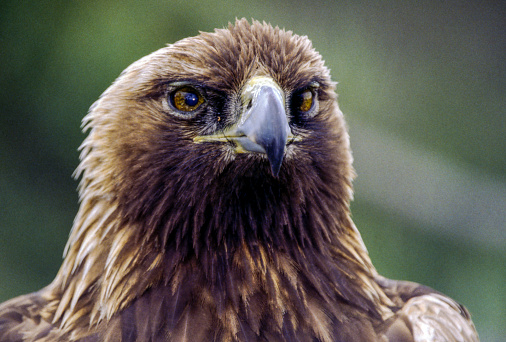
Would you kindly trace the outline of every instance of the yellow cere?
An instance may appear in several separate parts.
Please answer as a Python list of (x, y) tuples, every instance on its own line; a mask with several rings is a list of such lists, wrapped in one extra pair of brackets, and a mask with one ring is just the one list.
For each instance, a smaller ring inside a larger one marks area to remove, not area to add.
[(241, 99), (245, 113), (240, 117), (238, 124), (242, 124), (246, 121), (248, 117), (248, 113), (247, 111), (249, 108), (248, 104), (255, 102), (262, 87), (267, 86), (272, 88), (276, 90), (276, 94), (279, 98), (282, 103), (285, 103), (285, 99), (284, 92), (274, 79), (269, 76), (254, 76), (246, 82), (241, 92)]

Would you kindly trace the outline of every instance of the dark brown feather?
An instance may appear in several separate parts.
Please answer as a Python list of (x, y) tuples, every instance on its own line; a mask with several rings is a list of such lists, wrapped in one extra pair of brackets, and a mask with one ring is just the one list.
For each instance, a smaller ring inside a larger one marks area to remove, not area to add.
[[(65, 260), (54, 282), (40, 292), (14, 299), (0, 306), (0, 341), (410, 341), (421, 341), (426, 322), (434, 322), (435, 336), (455, 340), (478, 341), (478, 337), (467, 312), (462, 306), (426, 287), (382, 279), (375, 271), (349, 212), (354, 174), (347, 130), (327, 67), (308, 39), (263, 23), (240, 20), (227, 28), (181, 40), (130, 65), (91, 108), (83, 126), (90, 133), (82, 145), (81, 162), (75, 174), (81, 177), (80, 192), (81, 204), (66, 249)], [(273, 175), (267, 157), (254, 153), (235, 153), (231, 143), (196, 143), (194, 137), (219, 133), (237, 123), (242, 106), (241, 93), (246, 82), (257, 76), (271, 77), (283, 91), (291, 132), (298, 138), (287, 145), (279, 174)], [(206, 98), (204, 109), (187, 118), (167, 104), (167, 97), (174, 84), (185, 83), (202, 89)], [(288, 104), (293, 93), (317, 83), (317, 112), (311, 117), (299, 116)]]

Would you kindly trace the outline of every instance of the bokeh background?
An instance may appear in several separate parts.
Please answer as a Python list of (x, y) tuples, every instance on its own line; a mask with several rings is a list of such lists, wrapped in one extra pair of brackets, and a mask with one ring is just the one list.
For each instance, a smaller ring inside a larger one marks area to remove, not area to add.
[(349, 123), (357, 173), (353, 215), (378, 270), (387, 277), (421, 282), (449, 295), (468, 306), (483, 341), (504, 341), (506, 334), (506, 91), (506, 1), (305, 1), (193, 1), (44, 1), (4, 0), (0, 5), (0, 301), (41, 288), (50, 282), (58, 270), (67, 236), (78, 207), (75, 180), (70, 176), (78, 163), (78, 147), (84, 136), (80, 129), (80, 122), (90, 106), (125, 67), (142, 56), (179, 39), (226, 26), (237, 17), (257, 18), (309, 37), (324, 57), (338, 86), (341, 106)]

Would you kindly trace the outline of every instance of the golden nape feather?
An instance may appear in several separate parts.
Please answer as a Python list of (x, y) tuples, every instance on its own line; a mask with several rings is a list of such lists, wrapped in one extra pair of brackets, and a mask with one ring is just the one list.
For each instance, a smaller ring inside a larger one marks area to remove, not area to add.
[(320, 55), (313, 48), (308, 38), (256, 21), (251, 24), (243, 18), (225, 28), (178, 41), (143, 58), (129, 66), (91, 108), (83, 123), (88, 135), (81, 147), (81, 161), (75, 174), (80, 178), (80, 208), (71, 231), (62, 266), (52, 284), (35, 293), (15, 298), (0, 306), (0, 341), (308, 341), (479, 341), (467, 310), (448, 297), (422, 285), (385, 279), (377, 274), (349, 212), (354, 174), (346, 124), (338, 107), (335, 85)]

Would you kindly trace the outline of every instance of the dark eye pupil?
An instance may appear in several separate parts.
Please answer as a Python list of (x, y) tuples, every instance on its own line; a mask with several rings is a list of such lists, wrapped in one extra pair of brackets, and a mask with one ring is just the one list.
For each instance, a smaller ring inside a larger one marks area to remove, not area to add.
[(186, 105), (192, 107), (197, 105), (199, 100), (198, 96), (196, 94), (187, 92), (184, 96)]

